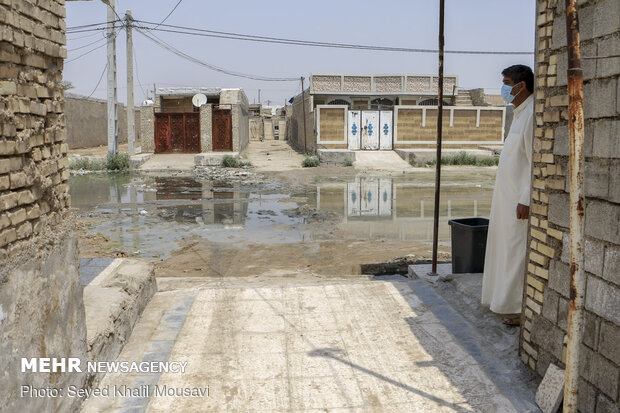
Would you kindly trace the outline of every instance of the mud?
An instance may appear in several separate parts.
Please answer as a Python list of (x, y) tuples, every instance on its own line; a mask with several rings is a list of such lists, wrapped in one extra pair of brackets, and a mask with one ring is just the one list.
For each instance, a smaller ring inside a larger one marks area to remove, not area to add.
[[(80, 253), (81, 257), (134, 256), (156, 261), (155, 271), (157, 277), (330, 277), (348, 275), (405, 273), (407, 264), (431, 258), (434, 175), (431, 170), (405, 174), (359, 174), (353, 168), (321, 167), (282, 172), (258, 173), (252, 170), (231, 170), (205, 167), (196, 177), (156, 177), (128, 174), (71, 176), (72, 202), (79, 220), (80, 236)], [(488, 216), (495, 170), (462, 168), (444, 171), (440, 209), (440, 260), (450, 260), (450, 237), (447, 221), (453, 217)]]

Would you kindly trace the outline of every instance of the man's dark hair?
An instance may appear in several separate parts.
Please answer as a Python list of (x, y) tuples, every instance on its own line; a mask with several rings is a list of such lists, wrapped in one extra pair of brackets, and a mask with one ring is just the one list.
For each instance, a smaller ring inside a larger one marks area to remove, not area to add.
[(514, 84), (524, 81), (529, 92), (533, 92), (534, 82), (534, 76), (532, 71), (530, 67), (523, 65), (514, 65), (502, 70), (501, 74), (508, 77), (513, 80)]

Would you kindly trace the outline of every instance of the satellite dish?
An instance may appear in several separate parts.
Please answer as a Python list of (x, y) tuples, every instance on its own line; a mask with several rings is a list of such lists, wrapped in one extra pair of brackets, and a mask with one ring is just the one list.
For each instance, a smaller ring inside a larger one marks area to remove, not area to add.
[(154, 101), (150, 99), (148, 99), (142, 102), (143, 107), (144, 106), (150, 106), (154, 104)]
[(199, 107), (207, 103), (207, 97), (203, 94), (199, 93), (199, 94), (194, 95), (192, 99), (192, 102), (195, 107)]

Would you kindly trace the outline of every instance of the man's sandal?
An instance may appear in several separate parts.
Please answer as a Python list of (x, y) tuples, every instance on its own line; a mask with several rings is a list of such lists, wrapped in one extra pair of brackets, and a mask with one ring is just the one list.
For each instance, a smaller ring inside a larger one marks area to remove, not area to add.
[(509, 317), (503, 319), (503, 324), (507, 325), (508, 326), (520, 326), (521, 324), (521, 319), (520, 314), (519, 316)]

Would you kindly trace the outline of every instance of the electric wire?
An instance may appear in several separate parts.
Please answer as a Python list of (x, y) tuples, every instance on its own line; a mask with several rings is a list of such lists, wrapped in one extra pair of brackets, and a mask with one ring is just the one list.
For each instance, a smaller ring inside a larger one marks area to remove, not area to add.
[(173, 46), (160, 39), (151, 33), (149, 35), (140, 29), (135, 29), (141, 34), (154, 43), (163, 48), (178, 56), (196, 64), (203, 66), (215, 71), (233, 76), (262, 81), (276, 81), (280, 82), (285, 81), (299, 81), (299, 78), (277, 78), (254, 75), (238, 72), (231, 71), (205, 62), (191, 56), (177, 49)]
[(99, 26), (106, 25), (109, 23), (115, 23), (123, 21), (120, 18), (111, 22), (107, 22), (94, 23), (69, 27), (65, 28), (67, 32), (71, 32), (74, 30), (89, 28), (93, 28)]
[[(221, 38), (248, 41), (320, 47), (355, 49), (399, 52), (422, 53), (438, 53), (437, 49), (410, 48), (368, 45), (313, 41), (293, 39), (253, 35), (230, 32), (225, 32), (182, 26), (166, 24), (161, 24), (140, 20), (133, 21), (148, 25), (157, 25), (154, 27), (145, 26), (140, 29), (151, 30), (198, 36)], [(446, 50), (445, 53), (456, 54), (497, 55), (533, 55), (535, 52), (527, 51), (490, 51), (468, 50)], [(166, 29), (160, 28), (157, 26), (167, 27), (172, 29)]]
[(102, 39), (99, 39), (89, 43), (75, 48), (69, 49), (66, 51), (70, 52), (82, 49), (90, 46), (96, 43), (98, 43), (102, 41), (107, 41), (106, 37)]
[(96, 85), (92, 92), (88, 95), (88, 98), (92, 97), (92, 96), (95, 92), (99, 86), (108, 67), (109, 63), (106, 63), (106, 64)]
[[(108, 46), (107, 45), (107, 41), (105, 43), (94, 48), (74, 58), (65, 61), (65, 63), (69, 63), (79, 59), (89, 54), (106, 46)], [(114, 33), (114, 37), (115, 36), (120, 32), (121, 28), (120, 28)], [(104, 40), (108, 40), (106, 39), (108, 38), (104, 39)]]
[(173, 13), (177, 8), (183, 0), (179, 0), (175, 6), (174, 7), (162, 21), (154, 27), (156, 28), (163, 24)]

